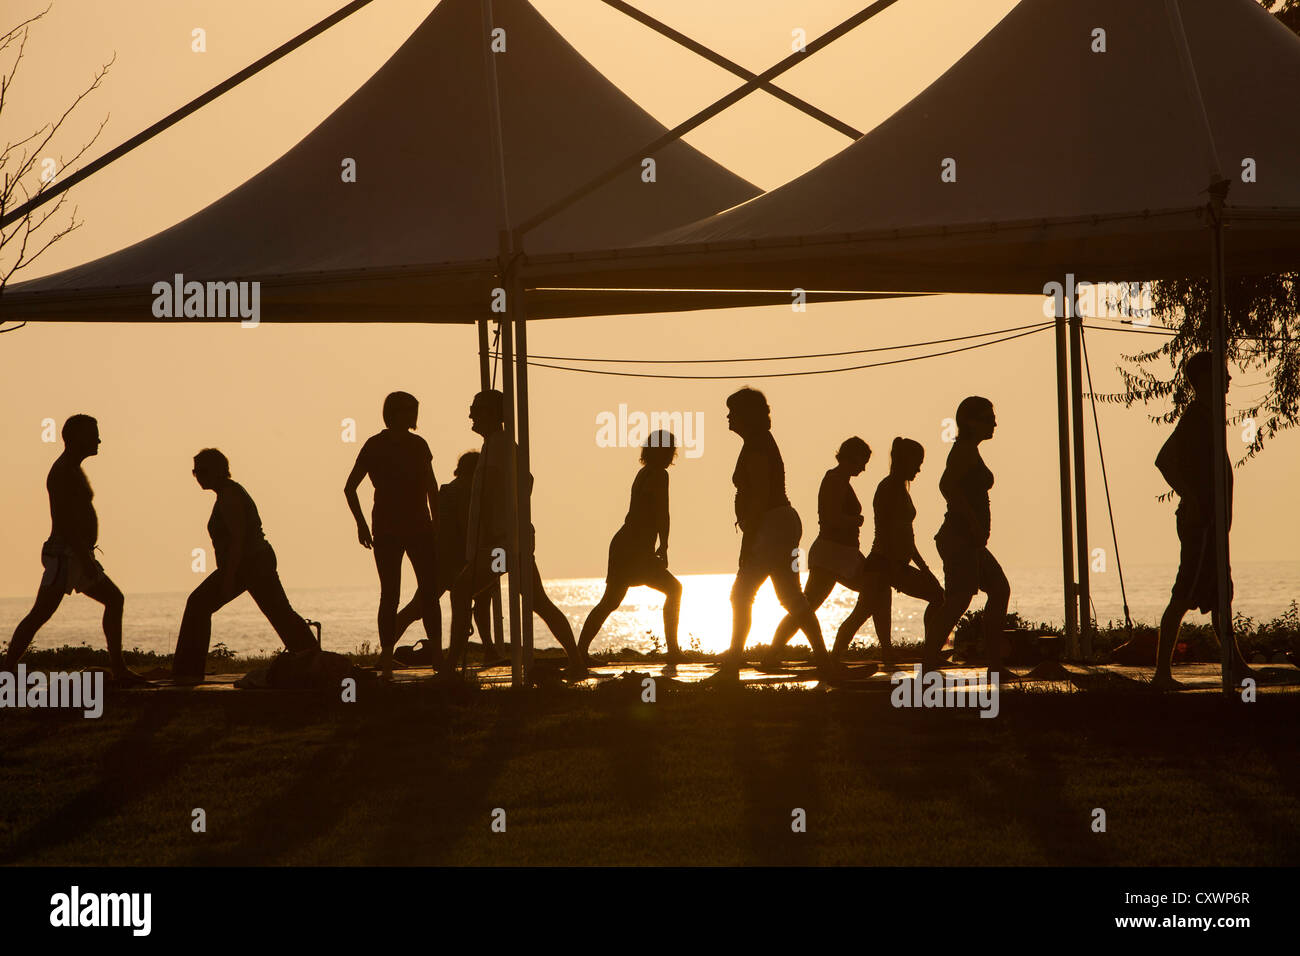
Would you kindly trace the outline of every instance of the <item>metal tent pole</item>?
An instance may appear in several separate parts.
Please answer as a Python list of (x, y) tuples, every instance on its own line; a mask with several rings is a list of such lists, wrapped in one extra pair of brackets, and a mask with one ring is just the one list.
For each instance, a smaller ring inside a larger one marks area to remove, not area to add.
[[(508, 474), (507, 485), (511, 500), (518, 502), (517, 475), (517, 460), (515, 440), (516, 427), (514, 406), (515, 396), (512, 322), (508, 311), (501, 323), (502, 380), (504, 396), (505, 435), (509, 440), (506, 466)], [(507, 557), (510, 639), (512, 666), (512, 685), (518, 687), (524, 684), (523, 658), (520, 628), (521, 613), (520, 607), (519, 543), (516, 523), (510, 530)]]
[[(492, 388), (492, 380), (490, 364), (489, 326), (487, 318), (480, 318), (477, 322), (480, 376), (480, 391), (486, 391)], [(491, 589), (490, 599), (492, 635), (480, 635), (480, 638), (486, 640), (489, 636), (495, 648), (503, 644), (503, 619), (500, 580)]]
[(507, 560), (512, 669), (512, 685), (518, 687), (524, 684), (524, 662), (520, 628), (519, 496), (516, 445), (515, 385), (513, 323), (519, 305), (511, 285), (516, 268), (509, 209), (499, 91), (496, 68), (496, 56), (489, 42), (494, 25), (492, 0), (481, 0), (482, 32), (488, 107), (490, 111), (489, 129), (497, 191), (498, 217), (498, 273), (505, 296), (506, 311), (501, 320), (502, 378), (506, 435), (509, 439), (508, 492), (515, 505), (515, 521), (511, 531)]
[(1075, 526), (1077, 547), (1078, 617), (1081, 651), (1084, 660), (1092, 660), (1092, 625), (1089, 579), (1089, 560), (1086, 494), (1086, 464), (1084, 448), (1083, 379), (1081, 352), (1082, 319), (1078, 313), (1077, 299), (1072, 302), (1070, 325), (1070, 347), (1072, 374), (1073, 451), (1075, 486)]
[(517, 424), (519, 438), (517, 512), (518, 517), (520, 586), (520, 612), (522, 628), (522, 664), (525, 683), (530, 681), (533, 661), (533, 600), (532, 587), (534, 579), (535, 544), (531, 516), (531, 478), (526, 314), (523, 288), (516, 262), (507, 289), (517, 336), (516, 391), (518, 405)]
[(1067, 364), (1067, 327), (1065, 313), (1063, 308), (1056, 318), (1056, 366), (1061, 523), (1062, 565), (1064, 593), (1064, 613), (1066, 644), (1069, 655), (1077, 658), (1081, 651), (1078, 636), (1075, 598), (1076, 590), (1074, 574), (1072, 496), (1070, 485), (1071, 477), (1071, 459), (1069, 413), (1069, 380)]

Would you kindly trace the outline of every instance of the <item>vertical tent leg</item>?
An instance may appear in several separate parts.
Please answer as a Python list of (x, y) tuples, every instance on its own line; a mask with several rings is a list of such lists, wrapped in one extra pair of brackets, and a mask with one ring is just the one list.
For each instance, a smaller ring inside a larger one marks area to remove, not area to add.
[(1066, 319), (1063, 309), (1056, 322), (1056, 361), (1061, 522), (1062, 564), (1064, 595), (1064, 616), (1067, 654), (1077, 659), (1081, 652), (1078, 636), (1075, 597), (1076, 591), (1074, 574), (1072, 496), (1070, 487), (1071, 475), (1069, 407), (1069, 386), (1067, 362), (1067, 336)]
[(523, 285), (519, 278), (517, 269), (512, 269), (512, 276), (507, 290), (512, 305), (510, 312), (516, 325), (518, 353), (516, 367), (518, 415), (517, 422), (519, 441), (517, 489), (517, 510), (519, 530), (520, 604), (524, 681), (530, 680), (533, 660), (533, 601), (532, 586), (534, 578), (535, 543), (533, 539), (531, 512), (531, 478), (526, 320)]
[(1229, 526), (1231, 511), (1228, 488), (1230, 462), (1227, 447), (1226, 373), (1227, 369), (1226, 287), (1222, 210), (1222, 197), (1217, 195), (1212, 207), (1211, 260), (1211, 352), (1213, 356), (1212, 396), (1213, 404), (1211, 445), (1216, 462), (1214, 469), (1215, 542), (1217, 561), (1217, 609), (1222, 629), (1218, 636), (1222, 645), (1222, 692), (1230, 695), (1235, 688), (1232, 650), (1235, 644), (1230, 586), (1230, 567)]
[[(514, 375), (512, 317), (513, 306), (507, 281), (507, 311), (501, 323), (502, 379), (504, 395), (505, 433), (510, 440), (508, 446), (512, 451), (507, 466), (509, 496), (513, 501), (518, 502), (518, 490), (516, 484), (516, 455), (512, 452), (515, 446)], [(512, 533), (507, 556), (509, 617), (512, 669), (512, 686), (523, 686), (523, 661), (520, 628), (520, 612), (519, 543), (516, 535)]]
[[(490, 352), (488, 319), (482, 318), (477, 321), (480, 376), (480, 391), (488, 390), (493, 386), (490, 367)], [(492, 634), (490, 636), (495, 647), (503, 647), (503, 620), (500, 581), (491, 590), (490, 597)], [(490, 635), (480, 635), (481, 639), (486, 640)]]
[(1070, 348), (1072, 371), (1073, 453), (1074, 461), (1078, 591), (1078, 617), (1082, 655), (1084, 660), (1092, 660), (1092, 626), (1089, 578), (1089, 561), (1086, 495), (1086, 461), (1084, 451), (1083, 378), (1081, 352), (1081, 318), (1076, 300), (1072, 305)]
[[(506, 295), (506, 311), (501, 323), (502, 377), (506, 426), (511, 449), (515, 448), (516, 429), (515, 402), (515, 374), (513, 358), (513, 321), (519, 305), (513, 286), (515, 272), (513, 234), (511, 230), (499, 91), (495, 55), (487, 42), (494, 25), (492, 0), (481, 0), (482, 33), (488, 106), (491, 112), (490, 132), (497, 191), (499, 276)], [(512, 685), (518, 687), (524, 684), (524, 665), (520, 632), (520, 541), (517, 533), (512, 535), (507, 563), (512, 665)], [(507, 464), (509, 493), (518, 513), (517, 455), (512, 452), (511, 459)]]

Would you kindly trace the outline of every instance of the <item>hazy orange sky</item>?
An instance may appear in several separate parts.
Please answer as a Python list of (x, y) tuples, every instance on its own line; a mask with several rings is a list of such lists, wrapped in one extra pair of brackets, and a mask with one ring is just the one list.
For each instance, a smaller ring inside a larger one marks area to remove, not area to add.
[[(449, 480), (456, 454), (477, 444), (465, 414), (478, 382), (475, 333), (468, 326), (263, 326), (255, 332), (225, 325), (37, 325), (0, 337), (0, 434), (4, 540), (0, 563), (5, 595), (32, 594), (40, 575), (39, 546), (49, 531), (44, 479), (59, 446), (41, 443), (41, 421), (83, 411), (98, 416), (105, 445), (87, 465), (99, 508), (104, 565), (127, 593), (192, 588), (191, 548), (208, 546), (205, 523), (213, 501), (190, 478), (191, 457), (201, 446), (220, 446), (256, 500), (289, 587), (374, 581), (372, 558), (358, 546), (341, 488), (358, 447), (340, 441), (340, 420), (355, 417), (363, 436), (379, 429), (382, 397), (400, 387), (422, 399), (420, 431), (430, 442), (439, 479)], [(1059, 564), (1054, 347), (1050, 332), (972, 353), (839, 375), (762, 381), (786, 463), (790, 496), (804, 518), (806, 548), (814, 535), (816, 487), (842, 438), (861, 434), (877, 453), (856, 488), (865, 503), (886, 469), (890, 440), (903, 433), (925, 444), (929, 457), (914, 486), (918, 541), (930, 559), (943, 505), (936, 486), (945, 453), (940, 427), (964, 395), (982, 393), (995, 402), (1000, 428), (983, 453), (994, 474), (992, 548), (1008, 567)], [(381, 0), (73, 191), (84, 227), (48, 253), (27, 278), (97, 258), (172, 225), (236, 187), (284, 153), (378, 69), (432, 8), (432, 0)], [(336, 9), (342, 0), (175, 2), (171, 0), (59, 0), (35, 30), (3, 116), (4, 138), (12, 140), (55, 116), (114, 52), (117, 62), (62, 141), (69, 153), (106, 114), (111, 118), (93, 154), (112, 147)], [(740, 441), (726, 431), (724, 398), (743, 382), (654, 382), (536, 369), (531, 372), (538, 564), (547, 577), (603, 575), (608, 540), (625, 512), (637, 452), (596, 445), (596, 415), (619, 408), (704, 412), (703, 455), (674, 467), (672, 561), (678, 573), (733, 571), (740, 538), (733, 529), (731, 472)], [(646, 357), (762, 355), (872, 347), (1028, 324), (1042, 315), (1038, 297), (945, 296), (892, 301), (811, 306), (802, 316), (785, 307), (624, 318), (559, 320), (530, 325), (530, 346), (538, 354)], [(935, 79), (1014, 6), (1013, 0), (904, 0), (781, 78), (780, 85), (866, 131)], [(594, 0), (536, 0), (535, 5), (585, 57), (664, 124), (672, 126), (738, 85), (739, 81)], [(860, 8), (861, 0), (637, 0), (640, 7), (756, 72), (786, 56), (796, 26), (813, 38)], [(849, 144), (847, 139), (764, 94), (756, 94), (687, 137), (697, 148), (765, 189), (780, 185)], [(1124, 562), (1133, 566), (1176, 559), (1173, 505), (1154, 500), (1165, 489), (1152, 461), (1168, 428), (1149, 424), (1144, 411), (1102, 406), (1100, 415)], [(1298, 436), (1286, 434), (1237, 476), (1235, 560), (1293, 559), (1298, 519), (1272, 506), (1294, 493)], [(1088, 336), (1097, 389), (1115, 388), (1118, 354), (1150, 345), (1151, 339), (1095, 331)], [(1096, 544), (1111, 549), (1089, 416), (1091, 530)], [(46, 0), (6, 0), (2, 26), (43, 9)], [(1234, 374), (1238, 405), (1264, 376)], [(191, 29), (207, 30), (207, 53), (191, 52)], [(1112, 128), (1097, 130), (1098, 144), (1120, 149)]]

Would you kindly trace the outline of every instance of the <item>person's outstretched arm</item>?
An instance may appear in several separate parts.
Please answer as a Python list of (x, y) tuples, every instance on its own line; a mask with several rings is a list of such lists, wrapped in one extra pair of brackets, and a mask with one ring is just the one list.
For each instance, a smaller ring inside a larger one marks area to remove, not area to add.
[(367, 549), (371, 549), (373, 545), (372, 536), (357, 494), (357, 490), (361, 482), (368, 472), (365, 452), (366, 446), (363, 446), (347, 479), (344, 491), (347, 502), (356, 522), (359, 543)]

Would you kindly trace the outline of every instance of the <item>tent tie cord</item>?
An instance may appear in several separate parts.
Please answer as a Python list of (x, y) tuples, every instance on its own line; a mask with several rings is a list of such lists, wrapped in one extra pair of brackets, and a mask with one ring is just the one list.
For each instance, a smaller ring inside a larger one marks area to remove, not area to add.
[(924, 347), (987, 337), (1038, 328), (1041, 322), (953, 337), (904, 344), (853, 350), (795, 355), (761, 356), (745, 358), (673, 359), (596, 358), (581, 356), (543, 355), (530, 355), (530, 358), (555, 361), (607, 364), (669, 364), (673, 365), (688, 364), (720, 364), (794, 360), (837, 357)]
[[(1132, 622), (1126, 592), (1116, 528), (1100, 431), (1095, 392), (1093, 387), (1086, 345), (1086, 337), (1080, 328), (1080, 342), (1085, 372), (1088, 384), (1089, 398), (1091, 403), (1099, 458), (1102, 474), (1117, 571), (1119, 579), (1126, 630), (1129, 638), (1132, 639)], [(1095, 603), (1091, 610), (1097, 619)]]
[(1056, 322), (1046, 322), (1020, 332), (984, 342), (922, 355), (841, 368), (746, 374), (694, 375), (672, 375), (649, 373), (628, 372), (606, 369), (594, 369), (537, 362), (530, 358), (527, 362), (528, 366), (599, 375), (670, 380), (729, 380), (791, 377), (840, 373), (906, 363), (955, 354), (1002, 343), (1054, 328)]

